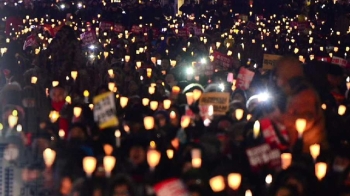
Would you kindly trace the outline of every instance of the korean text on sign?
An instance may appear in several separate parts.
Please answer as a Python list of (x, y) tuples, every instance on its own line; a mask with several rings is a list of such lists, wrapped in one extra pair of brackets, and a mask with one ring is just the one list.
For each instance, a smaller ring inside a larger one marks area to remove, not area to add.
[(94, 97), (93, 101), (94, 105), (94, 120), (98, 123), (100, 128), (102, 129), (110, 127), (118, 126), (118, 120), (116, 116), (116, 107), (115, 102), (114, 95), (112, 92), (108, 92)]
[(225, 115), (229, 108), (229, 93), (219, 92), (212, 92), (208, 93), (204, 93), (201, 98), (199, 104), (201, 106), (207, 105), (208, 106), (212, 105), (214, 110), (214, 115)]
[(281, 57), (280, 55), (266, 54), (264, 54), (263, 59), (263, 69), (268, 70), (270, 70), (274, 68), (276, 63), (277, 63), (277, 62)]

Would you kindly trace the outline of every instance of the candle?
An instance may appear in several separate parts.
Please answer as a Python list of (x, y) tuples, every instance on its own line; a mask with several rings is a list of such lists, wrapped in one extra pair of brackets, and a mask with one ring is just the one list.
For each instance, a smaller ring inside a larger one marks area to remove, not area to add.
[(52, 81), (52, 86), (55, 87), (59, 85), (59, 82), (57, 81)]
[(83, 93), (84, 97), (84, 102), (87, 103), (89, 102), (89, 91), (85, 90)]
[(31, 78), (31, 82), (32, 84), (36, 84), (37, 82), (37, 80), (38, 78), (34, 76), (32, 77)]
[(348, 76), (346, 80), (346, 85), (348, 90), (350, 90), (350, 77)]
[(82, 108), (80, 107), (74, 107), (73, 110), (74, 117), (78, 118), (78, 116), (79, 118), (82, 112)]
[(201, 158), (201, 150), (199, 149), (194, 148), (196, 149), (192, 149), (191, 153), (192, 161), (192, 167), (195, 168), (200, 168), (201, 166), (202, 161)]
[(141, 61), (137, 61), (136, 64), (137, 68), (141, 68)]
[(111, 156), (105, 156), (103, 159), (104, 171), (105, 169), (106, 177), (110, 178), (109, 177), (111, 176), (111, 172), (113, 169), (115, 165), (116, 161), (115, 157)]
[(170, 65), (173, 67), (177, 66), (176, 65), (176, 60), (170, 60)]
[(266, 185), (269, 186), (271, 184), (273, 179), (271, 174), (268, 174), (265, 179)]
[(156, 101), (151, 101), (150, 104), (150, 108), (154, 111), (158, 109), (158, 102)]
[(286, 170), (284, 169), (286, 169), (291, 165), (292, 161), (292, 154), (290, 153), (282, 153), (281, 156), (281, 165), (282, 169)]
[(62, 129), (60, 129), (58, 133), (59, 137), (62, 139), (64, 139), (65, 135), (65, 131)]
[(316, 160), (320, 153), (320, 145), (318, 144), (314, 144), (309, 147), (310, 153), (313, 159)]
[(296, 129), (298, 133), (298, 137), (301, 138), (304, 131), (305, 131), (307, 123), (306, 119), (298, 118), (300, 119), (297, 119), (295, 123)]
[(315, 174), (318, 179), (321, 180), (324, 178), (327, 172), (327, 164), (323, 162), (319, 162), (315, 164)]
[(65, 103), (71, 104), (71, 97), (70, 96), (66, 96), (65, 101), (67, 102)]
[(142, 101), (143, 106), (148, 106), (148, 105), (150, 101), (148, 98), (143, 98)]
[(75, 81), (78, 75), (78, 72), (76, 71), (71, 71), (71, 76), (73, 79)]
[(124, 108), (127, 106), (128, 102), (128, 98), (126, 97), (120, 97), (120, 105), (123, 109)]
[(150, 130), (154, 128), (154, 126), (155, 122), (154, 117), (150, 116), (145, 116), (143, 122), (144, 120), (144, 126), (146, 130)]
[(156, 57), (151, 57), (151, 62), (154, 64), (156, 64)]
[(210, 186), (213, 191), (216, 192), (220, 192), (224, 190), (225, 189), (225, 185), (224, 178), (223, 176), (216, 176), (212, 178), (209, 181)]
[(244, 113), (244, 110), (239, 108), (235, 110), (235, 116), (236, 120), (240, 121), (243, 117)]
[(230, 173), (228, 176), (228, 186), (234, 190), (237, 190), (239, 187), (241, 183), (241, 178), (242, 180), (241, 174), (237, 173)]
[(113, 78), (114, 77), (114, 73), (113, 69), (109, 69), (108, 72), (110, 78)]
[(130, 60), (130, 56), (129, 55), (125, 55), (125, 62), (127, 62), (127, 64)]
[(248, 189), (248, 190), (245, 191), (245, 196), (253, 196), (252, 191)]
[(93, 172), (94, 172), (94, 169), (95, 171), (97, 161), (96, 158), (95, 158), (91, 156), (86, 156), (88, 157), (84, 157), (83, 162), (83, 168), (85, 172), (87, 175), (87, 177), (91, 177)]
[(152, 69), (151, 68), (147, 68), (146, 70), (147, 74), (147, 78), (148, 76), (150, 78), (152, 74)]
[(161, 156), (160, 152), (159, 152), (155, 149), (154, 148), (150, 148), (147, 153), (147, 161), (149, 165), (151, 170), (153, 171), (155, 168), (159, 163)]
[(49, 148), (46, 148), (43, 152), (43, 157), (45, 164), (47, 168), (50, 168), (54, 162), (56, 156), (56, 152), (53, 150)]
[(54, 123), (55, 123), (60, 116), (59, 112), (58, 112), (54, 110), (50, 112), (49, 117), (51, 122)]
[(108, 84), (108, 88), (111, 92), (112, 90), (113, 92), (115, 85), (113, 82), (109, 82)]
[(180, 91), (180, 87), (176, 86), (174, 86), (172, 87), (172, 91), (174, 94), (178, 94)]
[(113, 149), (113, 147), (111, 145), (107, 144), (106, 143), (103, 147), (104, 151), (106, 156), (112, 155)]
[(165, 110), (166, 108), (166, 110), (170, 108), (171, 106), (171, 100), (167, 99), (166, 98), (163, 102), (163, 106)]
[(175, 119), (176, 118), (176, 114), (175, 111), (171, 111), (170, 113), (170, 117), (171, 119)]
[(253, 128), (253, 135), (255, 139), (257, 138), (260, 132), (260, 124), (258, 120), (256, 121), (255, 122)]
[(186, 95), (187, 103), (188, 105), (192, 105), (194, 101), (193, 92), (187, 92)]
[(191, 121), (191, 120), (190, 116), (182, 116), (181, 119), (181, 126), (183, 129), (188, 127)]
[(193, 92), (193, 97), (194, 101), (198, 101), (200, 98), (202, 94), (202, 91), (198, 89), (194, 89)]
[(116, 130), (115, 132), (116, 142), (116, 147), (120, 147), (121, 143), (121, 137), (120, 139), (121, 135), (121, 134), (120, 130)]
[(151, 94), (151, 95), (155, 93), (155, 87), (154, 86), (150, 86), (148, 89), (149, 94)]
[(346, 110), (346, 106), (344, 105), (339, 105), (338, 110), (338, 114), (341, 116), (345, 114)]
[(170, 159), (172, 159), (174, 155), (174, 150), (172, 149), (167, 149), (166, 154), (167, 152), (167, 157)]

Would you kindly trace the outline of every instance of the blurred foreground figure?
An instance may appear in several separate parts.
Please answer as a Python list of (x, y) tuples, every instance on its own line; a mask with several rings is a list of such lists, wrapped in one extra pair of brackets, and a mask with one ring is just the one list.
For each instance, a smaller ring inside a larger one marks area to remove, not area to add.
[(325, 136), (325, 130), (324, 119), (319, 98), (318, 95), (311, 85), (306, 80), (304, 76), (302, 64), (298, 60), (293, 57), (283, 57), (276, 66), (275, 71), (275, 79), (277, 88), (280, 88), (287, 96), (287, 102), (284, 114), (282, 116), (284, 125), (288, 131), (290, 145), (294, 145), (298, 137), (298, 133), (295, 126), (296, 120), (300, 118), (306, 119), (307, 123), (303, 136), (303, 151), (308, 153), (310, 145), (317, 143), (321, 144), (322, 148), (327, 148), (327, 144)]

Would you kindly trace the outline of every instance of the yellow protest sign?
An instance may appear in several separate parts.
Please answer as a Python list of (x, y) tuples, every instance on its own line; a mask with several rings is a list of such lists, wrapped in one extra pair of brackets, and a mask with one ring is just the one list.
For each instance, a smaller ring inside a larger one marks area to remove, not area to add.
[(229, 108), (229, 100), (230, 98), (229, 93), (219, 92), (210, 92), (208, 93), (204, 93), (201, 97), (199, 104), (201, 106), (208, 106), (212, 105), (214, 109), (214, 115), (225, 115)]
[(93, 110), (94, 115), (94, 119), (99, 125), (100, 129), (105, 129), (105, 128), (118, 126), (119, 123), (116, 114), (116, 107), (115, 102), (114, 95), (112, 92), (108, 92), (94, 97), (93, 99), (94, 107), (94, 112)]
[(264, 54), (263, 59), (263, 69), (268, 70), (270, 70), (274, 68), (276, 63), (277, 63), (277, 61), (283, 56), (278, 55), (268, 54)]

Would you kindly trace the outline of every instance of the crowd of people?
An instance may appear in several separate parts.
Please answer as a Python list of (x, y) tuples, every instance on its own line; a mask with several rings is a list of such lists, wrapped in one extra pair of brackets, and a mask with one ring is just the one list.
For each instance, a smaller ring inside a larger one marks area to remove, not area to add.
[(324, 196), (350, 196), (350, 130), (349, 93), (350, 85), (348, 56), (350, 48), (349, 5), (347, 1), (258, 1), (190, 1), (181, 6), (178, 14), (176, 2), (138, 1), (45, 1), (9, 1), (0, 2), (0, 100), (1, 104), (0, 145), (0, 196), (7, 196), (183, 196), (237, 195), (252, 196)]

